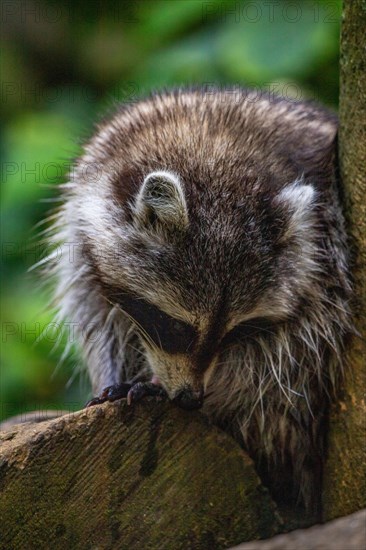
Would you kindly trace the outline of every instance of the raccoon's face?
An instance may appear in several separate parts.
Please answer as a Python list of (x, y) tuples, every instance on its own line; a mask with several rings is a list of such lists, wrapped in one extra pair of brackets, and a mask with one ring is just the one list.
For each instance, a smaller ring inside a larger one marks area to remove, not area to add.
[[(105, 286), (107, 298), (127, 315), (138, 332), (149, 364), (170, 397), (187, 409), (201, 406), (204, 390), (220, 357), (229, 346), (245, 342), (245, 338), (291, 317), (304, 293), (309, 292), (318, 268), (315, 256), (315, 228), (314, 206), (315, 192), (312, 186), (297, 180), (287, 185), (260, 188), (253, 185), (250, 190), (237, 186), (230, 189), (227, 185), (212, 185), (200, 190), (199, 199), (186, 175), (163, 170), (147, 174), (130, 203), (128, 220), (120, 211), (116, 201), (98, 201), (99, 209), (95, 214), (94, 233), (88, 229), (90, 246), (103, 252), (97, 258), (99, 274)], [(98, 232), (96, 226), (102, 219), (105, 227)], [(110, 219), (108, 232), (105, 225), (109, 215)]]

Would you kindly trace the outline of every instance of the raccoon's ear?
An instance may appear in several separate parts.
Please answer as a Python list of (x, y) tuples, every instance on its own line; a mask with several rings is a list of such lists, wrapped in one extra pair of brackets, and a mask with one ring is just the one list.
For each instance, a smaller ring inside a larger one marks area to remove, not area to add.
[(145, 226), (159, 224), (164, 227), (177, 228), (183, 229), (188, 223), (188, 216), (187, 207), (182, 186), (179, 179), (176, 175), (166, 171), (156, 171), (147, 175), (137, 195), (134, 207), (134, 214), (137, 222)]
[(275, 206), (282, 212), (285, 219), (287, 219), (286, 229), (283, 238), (286, 239), (290, 237), (298, 237), (308, 239), (312, 237), (309, 233), (314, 227), (315, 220), (314, 205), (317, 194), (312, 184), (304, 184), (302, 179), (299, 179), (282, 189), (275, 199)]

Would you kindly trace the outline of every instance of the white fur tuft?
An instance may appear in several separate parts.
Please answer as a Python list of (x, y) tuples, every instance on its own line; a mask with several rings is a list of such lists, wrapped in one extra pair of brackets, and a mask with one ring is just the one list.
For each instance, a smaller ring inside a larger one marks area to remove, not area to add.
[(311, 221), (313, 209), (312, 206), (316, 197), (316, 191), (312, 185), (302, 183), (302, 180), (295, 180), (292, 184), (284, 188), (279, 194), (277, 198), (278, 204), (290, 209), (291, 215), (289, 227), (286, 236), (288, 236), (294, 233), (301, 233), (309, 228), (309, 222)]

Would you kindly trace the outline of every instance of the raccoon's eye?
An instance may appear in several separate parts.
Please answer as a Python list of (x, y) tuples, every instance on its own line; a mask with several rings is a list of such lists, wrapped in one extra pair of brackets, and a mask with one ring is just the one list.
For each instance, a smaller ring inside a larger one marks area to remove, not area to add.
[(257, 317), (244, 322), (236, 326), (225, 335), (221, 342), (220, 346), (223, 347), (239, 342), (245, 341), (247, 339), (255, 337), (262, 333), (269, 333), (273, 332), (273, 323), (267, 319)]
[(137, 297), (125, 294), (120, 294), (118, 300), (122, 309), (133, 319), (140, 330), (141, 336), (147, 340), (151, 340), (155, 345), (168, 353), (189, 353), (197, 338), (197, 332), (193, 326), (171, 317), (155, 306)]

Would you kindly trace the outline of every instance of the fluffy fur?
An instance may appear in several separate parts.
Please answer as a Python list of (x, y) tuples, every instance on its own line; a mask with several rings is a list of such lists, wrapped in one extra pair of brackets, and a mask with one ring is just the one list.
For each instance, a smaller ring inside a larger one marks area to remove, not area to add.
[[(308, 504), (314, 501), (323, 457), (324, 423), (329, 402), (336, 394), (342, 374), (342, 356), (346, 336), (350, 331), (348, 259), (344, 224), (338, 197), (335, 157), (337, 122), (335, 115), (313, 104), (290, 101), (247, 91), (201, 89), (167, 92), (120, 108), (114, 116), (99, 125), (63, 190), (64, 202), (53, 230), (52, 240), (58, 252), (48, 263), (58, 279), (55, 298), (59, 309), (59, 320), (73, 321), (95, 393), (121, 381), (157, 377), (171, 399), (183, 388), (205, 388), (204, 411), (243, 442), (274, 491), (298, 495)], [(153, 340), (145, 321), (139, 323), (119, 298), (126, 294), (155, 307), (176, 321), (176, 336), (185, 326), (193, 327), (196, 335), (185, 351), (174, 352)], [(284, 471), (290, 474), (291, 485), (284, 487)]]

